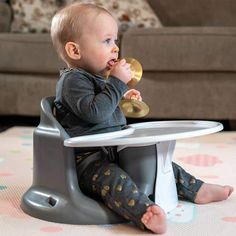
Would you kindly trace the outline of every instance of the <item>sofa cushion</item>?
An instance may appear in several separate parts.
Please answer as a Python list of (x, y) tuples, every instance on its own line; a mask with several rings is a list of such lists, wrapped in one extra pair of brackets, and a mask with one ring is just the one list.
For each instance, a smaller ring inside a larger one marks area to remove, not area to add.
[(140, 61), (144, 70), (149, 71), (236, 71), (236, 66), (235, 62), (236, 54), (236, 27), (165, 27), (158, 29), (131, 29), (124, 34), (121, 43), (121, 57), (133, 57)]
[(158, 18), (146, 0), (114, 0), (110, 1), (104, 0), (65, 0), (61, 1), (57, 0), (45, 1), (37, 0), (33, 1), (21, 0), (12, 0), (11, 3), (14, 15), (11, 31), (14, 32), (49, 32), (50, 28), (51, 20), (56, 11), (59, 10), (60, 6), (69, 4), (75, 2), (87, 3), (88, 2), (96, 4), (105, 8), (109, 10), (114, 16), (118, 20), (119, 30), (122, 32), (126, 30), (130, 27), (139, 27), (139, 28), (156, 27), (157, 28), (162, 26)]
[(0, 32), (6, 32), (10, 30), (11, 15), (11, 11), (9, 5), (5, 3), (0, 1)]
[[(158, 28), (162, 26), (162, 25), (157, 16), (152, 9), (148, 3), (147, 0), (109, 0), (111, 1), (103, 0), (81, 0), (79, 1), (85, 3), (89, 2), (100, 6), (108, 10), (116, 19), (118, 23), (119, 27), (119, 31), (122, 32), (126, 31), (127, 29), (131, 27), (144, 28), (151, 28), (149, 27)], [(79, 2), (76, 0), (65, 0), (66, 3)]]
[(235, 0), (173, 0), (148, 0), (149, 3), (158, 16), (164, 26), (236, 26), (236, 7)]
[(0, 73), (0, 86), (1, 90), (0, 97), (0, 115), (8, 115), (39, 116), (40, 112), (40, 102), (43, 97), (55, 95), (55, 90), (58, 77), (57, 75), (31, 74), (9, 73)]
[(32, 32), (49, 32), (50, 27), (51, 23), (51, 19), (58, 9), (58, 7), (57, 0), (44, 1), (40, 0), (29, 1), (25, 0), (11, 0), (11, 5), (13, 12), (13, 20), (11, 28), (12, 33), (13, 32), (25, 32), (23, 33)]
[(65, 67), (64, 63), (58, 58), (52, 45), (51, 40), (49, 34), (27, 34), (5, 33), (0, 33), (0, 50), (1, 52), (0, 69), (1, 72), (11, 72), (18, 73), (16, 72), (33, 73), (46, 73), (44, 74), (53, 73), (58, 73), (59, 68)]

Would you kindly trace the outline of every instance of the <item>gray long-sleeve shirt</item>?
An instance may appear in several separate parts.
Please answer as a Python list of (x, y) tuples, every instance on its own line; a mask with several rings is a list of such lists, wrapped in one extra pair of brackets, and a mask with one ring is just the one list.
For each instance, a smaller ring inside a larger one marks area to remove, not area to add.
[(118, 105), (123, 95), (128, 89), (127, 85), (120, 80), (113, 76), (111, 76), (106, 80), (102, 77), (97, 75), (93, 75), (81, 69), (66, 69), (61, 71), (60, 78), (57, 84), (55, 104), (56, 108), (56, 116), (58, 120), (71, 137), (76, 136), (98, 133), (102, 133), (120, 130), (126, 125), (126, 120)]

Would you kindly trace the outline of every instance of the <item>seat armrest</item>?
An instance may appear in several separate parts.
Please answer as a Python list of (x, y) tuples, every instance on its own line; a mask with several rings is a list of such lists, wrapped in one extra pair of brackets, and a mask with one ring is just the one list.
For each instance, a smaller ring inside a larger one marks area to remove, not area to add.
[(11, 21), (12, 17), (12, 14), (10, 6), (6, 3), (2, 2), (0, 2), (0, 32), (9, 32), (10, 30)]

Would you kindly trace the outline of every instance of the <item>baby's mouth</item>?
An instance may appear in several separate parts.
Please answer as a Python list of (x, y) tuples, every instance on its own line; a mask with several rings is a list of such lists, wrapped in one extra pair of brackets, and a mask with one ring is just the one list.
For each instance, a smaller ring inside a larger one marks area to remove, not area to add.
[(112, 60), (108, 61), (107, 66), (108, 69), (111, 69), (117, 61), (117, 59), (110, 59)]

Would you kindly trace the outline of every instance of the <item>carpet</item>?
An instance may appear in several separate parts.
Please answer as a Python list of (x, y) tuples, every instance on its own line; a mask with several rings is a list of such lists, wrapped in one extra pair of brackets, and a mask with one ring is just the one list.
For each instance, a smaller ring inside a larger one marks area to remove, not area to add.
[[(14, 127), (0, 133), (0, 141), (1, 145), (0, 152), (0, 236), (56, 235), (58, 236), (69, 235), (95, 235), (99, 236), (114, 235), (153, 235), (149, 232), (145, 231), (141, 231), (131, 224), (101, 225), (70, 225), (54, 223), (41, 220), (26, 215), (20, 208), (20, 200), (23, 193), (30, 187), (32, 180), (33, 152), (32, 141), (33, 127)], [(223, 184), (230, 184), (236, 189), (236, 132), (221, 132), (214, 134), (195, 138), (179, 140), (177, 143), (174, 155), (174, 161), (181, 165), (189, 172), (207, 182)], [(236, 235), (236, 191), (235, 191), (227, 201), (218, 202), (205, 205), (196, 205), (188, 202), (180, 201), (176, 209), (171, 212), (167, 215), (168, 221), (168, 229), (165, 235), (170, 236), (195, 236)]]

